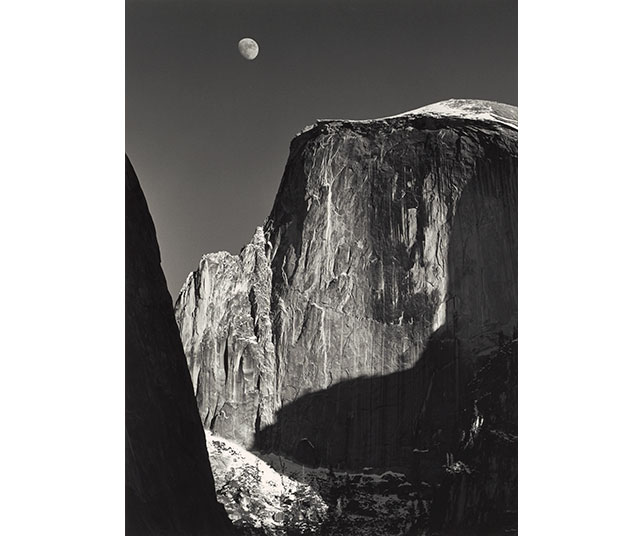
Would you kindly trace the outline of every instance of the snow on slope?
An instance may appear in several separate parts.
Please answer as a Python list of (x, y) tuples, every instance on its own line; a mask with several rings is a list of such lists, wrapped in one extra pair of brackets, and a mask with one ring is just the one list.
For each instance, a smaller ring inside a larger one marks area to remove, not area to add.
[(234, 525), (256, 531), (255, 533), (277, 536), (286, 534), (294, 528), (298, 534), (315, 533), (324, 520), (328, 507), (317, 492), (310, 486), (279, 473), (259, 458), (233, 442), (205, 431), (206, 441), (218, 499), (224, 506)]
[(276, 536), (324, 534), (334, 536), (402, 536), (417, 526), (423, 526), (428, 512), (429, 486), (424, 484), (412, 485), (403, 474), (390, 471), (379, 474), (370, 471), (354, 473), (333, 470), (321, 467), (311, 468), (276, 454), (263, 454), (259, 457), (230, 441), (205, 430), (206, 441), (218, 499), (222, 503), (234, 525), (248, 536)]
[(425, 483), (410, 483), (405, 474), (389, 471), (378, 474), (371, 468), (363, 468), (361, 472), (348, 472), (320, 467), (312, 468), (275, 454), (261, 454), (262, 458), (279, 472), (301, 482), (308, 484), (319, 492), (329, 507), (325, 521), (319, 534), (335, 536), (404, 536), (417, 528), (425, 526), (428, 515), (431, 493), (430, 486)]

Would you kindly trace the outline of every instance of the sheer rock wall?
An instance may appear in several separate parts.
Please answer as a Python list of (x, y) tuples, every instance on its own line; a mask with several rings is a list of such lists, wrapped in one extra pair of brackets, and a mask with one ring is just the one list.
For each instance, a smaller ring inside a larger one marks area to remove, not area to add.
[[(237, 256), (221, 253), (206, 255), (185, 283), (175, 307), (203, 423), (215, 433), (259, 449), (285, 452), (311, 464), (349, 468), (376, 467), (408, 471), (417, 478), (437, 483), (458, 470), (456, 455), (467, 449), (482, 403), (476, 401), (490, 394), (482, 385), (492, 385), (491, 397), (513, 391), (515, 376), (506, 374), (499, 384), (484, 381), (472, 388), (479, 372), (517, 336), (517, 108), (468, 100), (465, 114), (431, 113), (426, 109), (391, 118), (368, 121), (320, 121), (293, 139), (286, 169), (271, 213), (250, 244)], [(507, 437), (516, 437), (515, 413), (492, 403), (492, 420), (509, 429)], [(489, 112), (477, 114), (474, 107), (488, 107)]]

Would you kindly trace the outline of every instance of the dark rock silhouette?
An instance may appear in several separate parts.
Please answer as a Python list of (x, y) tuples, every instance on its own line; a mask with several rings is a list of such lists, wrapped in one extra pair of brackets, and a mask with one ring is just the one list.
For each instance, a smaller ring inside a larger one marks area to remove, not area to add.
[(128, 536), (148, 535), (159, 536), (210, 536), (232, 534), (231, 525), (221, 505), (217, 502), (202, 428), (172, 308), (172, 304), (161, 265), (155, 230), (144, 196), (133, 168), (127, 157), (126, 166), (126, 377), (125, 385), (126, 405), (126, 532)]

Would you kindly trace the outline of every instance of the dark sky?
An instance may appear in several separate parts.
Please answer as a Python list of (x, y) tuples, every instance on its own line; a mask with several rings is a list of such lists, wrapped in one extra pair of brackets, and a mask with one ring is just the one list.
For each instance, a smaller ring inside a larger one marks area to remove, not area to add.
[[(292, 136), (318, 118), (372, 118), (396, 114), (447, 98), (480, 98), (517, 105), (517, 0), (131, 0), (126, 1), (126, 150), (138, 174), (156, 225), (166, 277), (174, 299), (187, 275), (205, 253), (222, 250), (237, 253), (269, 213), (282, 175)], [(237, 42), (248, 35), (260, 44), (260, 54), (254, 62), (243, 59), (237, 51)]]

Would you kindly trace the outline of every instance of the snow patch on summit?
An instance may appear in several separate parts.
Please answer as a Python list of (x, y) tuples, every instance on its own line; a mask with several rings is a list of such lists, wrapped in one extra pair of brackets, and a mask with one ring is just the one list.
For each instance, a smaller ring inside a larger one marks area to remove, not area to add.
[(448, 100), (439, 102), (425, 106), (400, 114), (382, 119), (388, 119), (411, 116), (421, 116), (423, 115), (441, 117), (456, 117), (466, 119), (495, 122), (518, 130), (518, 111), (517, 107), (496, 102), (480, 100), (456, 99), (450, 99)]
[(351, 123), (368, 124), (396, 119), (418, 117), (427, 117), (442, 118), (447, 117), (486, 122), (499, 124), (518, 131), (518, 107), (493, 101), (470, 99), (450, 99), (441, 101), (399, 114), (375, 119), (361, 119), (357, 120), (341, 119), (319, 119), (312, 125), (306, 126), (298, 135), (311, 130), (321, 123)]

